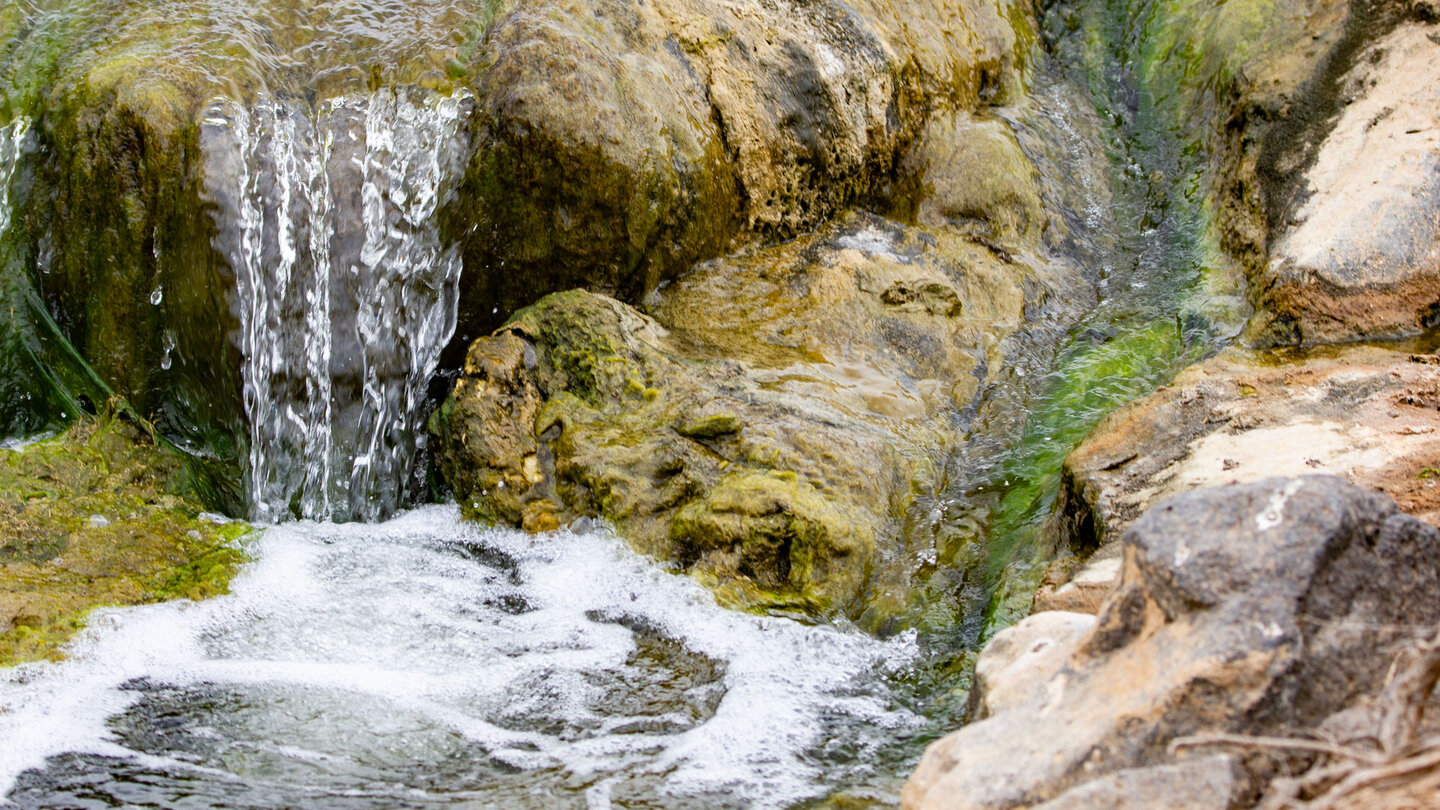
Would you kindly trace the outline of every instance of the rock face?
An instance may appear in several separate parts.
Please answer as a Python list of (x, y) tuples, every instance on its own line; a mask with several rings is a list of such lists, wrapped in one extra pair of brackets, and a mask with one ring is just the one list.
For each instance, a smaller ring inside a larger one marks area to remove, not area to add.
[(518, 314), (492, 337), (475, 341), (454, 392), (432, 420), (438, 466), (468, 516), (542, 529), (586, 515), (607, 518), (640, 550), (694, 571), (732, 602), (822, 614), (861, 612), (860, 596), (883, 572), (878, 540), (890, 555), (913, 493), (934, 486), (947, 447), (957, 440), (946, 417), (974, 403), (987, 379), (1003, 365), (1002, 340), (1023, 324), (1032, 293), (1060, 281), (996, 258), (990, 249), (956, 233), (937, 237), (868, 215), (855, 215), (794, 243), (703, 265), (659, 295), (650, 318), (612, 299), (578, 291), (551, 296)]
[(1272, 231), (1268, 262), (1255, 280), (1254, 296), (1260, 310), (1250, 332), (1260, 342), (1310, 344), (1366, 337), (1413, 334), (1440, 321), (1440, 119), (1435, 111), (1440, 108), (1440, 26), (1409, 21), (1364, 47), (1340, 82), (1342, 105), (1332, 128), (1294, 183), (1295, 187)]
[[(1032, 35), (1028, 14), (1015, 3), (936, 0), (917, 7), (880, 0), (855, 6), (829, 2), (804, 6), (683, 0), (588, 0), (580, 5), (541, 2), (499, 12), (484, 50), (493, 64), (478, 80), (480, 143), (454, 223), (470, 267), (506, 267), (505, 272), (470, 274), (466, 297), (500, 301), (505, 312), (555, 290), (581, 285), (632, 302), (700, 260), (723, 254), (732, 239), (747, 233), (768, 239), (793, 237), (857, 202), (886, 199), (897, 165), (933, 110), (969, 110), (1020, 93), (1021, 46)], [(461, 327), (461, 340), (494, 326), (486, 309)]]
[(905, 808), (975, 808), (1151, 806), (1225, 807), (1246, 788), (1244, 766), (1263, 778), (1274, 765), (1266, 760), (1174, 755), (1168, 745), (1178, 738), (1205, 731), (1293, 735), (1313, 728), (1382, 685), (1399, 643), (1440, 618), (1433, 595), (1440, 586), (1440, 534), (1380, 496), (1331, 477), (1314, 476), (1207, 489), (1173, 498), (1151, 509), (1126, 532), (1122, 586), (1107, 600), (1093, 629), (1071, 642), (1069, 656), (1060, 672), (1021, 701), (1010, 700), (991, 716), (933, 744), (903, 792)]

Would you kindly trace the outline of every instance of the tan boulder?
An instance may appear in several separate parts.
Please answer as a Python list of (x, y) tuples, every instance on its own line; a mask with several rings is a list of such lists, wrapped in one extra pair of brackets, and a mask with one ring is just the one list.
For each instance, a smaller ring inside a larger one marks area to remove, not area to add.
[(1440, 112), (1440, 27), (1409, 21), (1366, 47), (1342, 81), (1343, 104), (1336, 120), (1298, 181), (1293, 200), (1272, 235), (1268, 265), (1256, 281), (1256, 298), (1261, 309), (1250, 329), (1261, 342), (1311, 344), (1365, 337), (1413, 334), (1440, 321)]
[(1263, 757), (1245, 759), (1243, 773), (1204, 749), (1173, 750), (1170, 743), (1205, 731), (1261, 735), (1308, 734), (1337, 713), (1380, 691), (1395, 657), (1415, 633), (1440, 619), (1433, 593), (1440, 584), (1440, 532), (1397, 509), (1391, 500), (1331, 477), (1311, 476), (1197, 490), (1157, 504), (1127, 530), (1121, 586), (1107, 601), (1096, 623), (1056, 673), (1021, 701), (1003, 700), (995, 713), (932, 744), (904, 789), (901, 805), (909, 810), (1097, 807), (1160, 800), (1167, 790), (1178, 791), (1175, 807), (1224, 807), (1254, 780), (1274, 775), (1277, 763)]

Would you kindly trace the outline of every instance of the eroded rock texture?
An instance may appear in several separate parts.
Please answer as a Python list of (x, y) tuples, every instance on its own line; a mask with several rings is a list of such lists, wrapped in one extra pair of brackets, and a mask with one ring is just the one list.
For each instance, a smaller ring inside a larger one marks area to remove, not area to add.
[(1175, 754), (1171, 742), (1196, 733), (1303, 734), (1380, 689), (1401, 645), (1440, 619), (1440, 607), (1432, 597), (1440, 583), (1440, 532), (1397, 509), (1391, 500), (1330, 477), (1310, 476), (1199, 490), (1160, 503), (1135, 522), (1124, 536), (1124, 565), (1120, 588), (1105, 602), (1094, 628), (1082, 635), (1063, 631), (1050, 642), (1070, 649), (1057, 673), (1025, 695), (1006, 699), (987, 717), (933, 744), (903, 792), (907, 809), (1130, 806), (1225, 807), (1243, 798), (1249, 779), (1272, 776), (1277, 763), (1264, 757), (1232, 758), (1204, 750)]
[(542, 529), (585, 515), (607, 518), (640, 550), (695, 571), (736, 603), (856, 615), (877, 604), (870, 589), (897, 546), (909, 501), (919, 489), (932, 486), (956, 437), (950, 417), (976, 402), (984, 385), (1003, 367), (1003, 340), (1024, 324), (1034, 292), (1064, 281), (1017, 263), (1008, 263), (960, 233), (931, 234), (867, 215), (854, 215), (797, 242), (698, 266), (692, 274), (662, 291), (648, 316), (609, 298), (579, 291), (556, 294), (519, 313), (492, 337), (475, 341), (454, 393), (432, 421), (440, 470), (470, 516)]

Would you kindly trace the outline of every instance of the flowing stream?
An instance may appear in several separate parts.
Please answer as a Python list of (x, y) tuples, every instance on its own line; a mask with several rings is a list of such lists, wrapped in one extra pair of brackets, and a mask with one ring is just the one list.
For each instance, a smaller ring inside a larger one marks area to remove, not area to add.
[(460, 524), (456, 507), (429, 506), (382, 524), (288, 523), (265, 530), (252, 549), (257, 559), (222, 598), (101, 612), (67, 662), (0, 671), (0, 792), (16, 807), (426, 808), (780, 807), (877, 774), (876, 751), (925, 722), (891, 703), (886, 680), (914, 657), (913, 635), (882, 642), (861, 634), (726, 611), (689, 578), (663, 572), (602, 531), (538, 536)]

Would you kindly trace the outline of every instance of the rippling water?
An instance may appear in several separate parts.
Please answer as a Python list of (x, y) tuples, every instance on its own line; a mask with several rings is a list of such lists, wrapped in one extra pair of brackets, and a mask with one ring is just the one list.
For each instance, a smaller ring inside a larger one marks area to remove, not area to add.
[(11, 214), (8, 197), (11, 180), (19, 161), (20, 153), (30, 127), (29, 120), (22, 117), (0, 128), (0, 237), (4, 236), (9, 227)]
[(80, 72), (125, 70), (139, 59), (155, 74), (142, 79), (203, 88), (203, 96), (222, 95), (250, 101), (268, 93), (325, 96), (363, 88), (376, 79), (441, 87), (469, 71), (495, 4), (488, 0), (152, 0), (12, 0), (27, 22), (25, 34), (33, 41), (62, 48), (68, 66)]
[(0, 673), (0, 791), (17, 807), (504, 807), (780, 807), (876, 776), (876, 753), (895, 738), (924, 730), (921, 719), (895, 705), (886, 681), (915, 655), (910, 638), (881, 642), (860, 634), (723, 610), (693, 581), (663, 571), (601, 532), (526, 535), (460, 524), (456, 508), (435, 505), (377, 525), (293, 523), (268, 529), (253, 545), (257, 560), (234, 582), (233, 594), (198, 604), (186, 602), (100, 612), (64, 664), (27, 666)]

